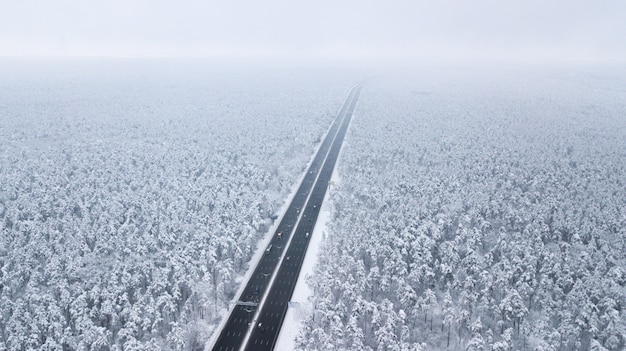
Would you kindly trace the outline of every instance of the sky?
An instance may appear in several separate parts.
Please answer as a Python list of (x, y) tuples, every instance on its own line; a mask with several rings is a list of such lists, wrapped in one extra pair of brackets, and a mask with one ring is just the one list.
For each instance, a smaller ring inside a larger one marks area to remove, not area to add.
[(413, 59), (444, 58), (451, 59), (482, 58), (547, 60), (626, 60), (626, 0), (439, 0), (319, 0), (315, 1), (295, 0), (176, 0), (0, 0), (0, 56), (102, 56), (143, 57), (253, 57), (300, 59)]

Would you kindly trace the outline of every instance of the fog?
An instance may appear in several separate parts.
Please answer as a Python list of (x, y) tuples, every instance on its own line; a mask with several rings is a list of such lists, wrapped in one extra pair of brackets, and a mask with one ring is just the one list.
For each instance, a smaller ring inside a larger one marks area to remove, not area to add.
[(246, 0), (181, 1), (147, 0), (57, 0), (24, 0), (11, 2), (5, 1), (0, 12), (0, 56), (102, 56), (145, 57), (218, 57), (310, 59), (314, 60), (331, 59), (482, 59), (486, 58), (528, 60), (624, 60), (626, 56), (626, 2), (618, 0), (583, 1), (579, 0), (535, 0), (417, 1), (323, 0), (306, 2), (283, 0), (258, 1)]

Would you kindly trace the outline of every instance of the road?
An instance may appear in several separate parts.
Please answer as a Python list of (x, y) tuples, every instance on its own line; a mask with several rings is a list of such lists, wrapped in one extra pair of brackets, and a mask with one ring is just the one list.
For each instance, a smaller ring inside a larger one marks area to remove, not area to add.
[[(318, 214), (323, 200), (346, 132), (348, 127), (361, 90), (361, 86), (356, 86), (350, 92), (318, 151), (292, 201), (288, 207), (263, 255), (240, 296), (237, 304), (233, 309), (213, 348), (214, 351), (237, 351), (245, 346), (245, 350), (272, 350), (283, 322), (301, 267)], [(249, 336), (247, 345), (242, 344)], [(248, 331), (252, 327), (252, 332), (248, 335)]]

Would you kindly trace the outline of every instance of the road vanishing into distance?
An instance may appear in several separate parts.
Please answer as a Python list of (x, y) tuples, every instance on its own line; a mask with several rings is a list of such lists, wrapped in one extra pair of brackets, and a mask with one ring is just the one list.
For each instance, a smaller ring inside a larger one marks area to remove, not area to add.
[(281, 220), (271, 240), (248, 281), (213, 347), (213, 351), (272, 350), (276, 342), (293, 293), (317, 218), (345, 135), (353, 114), (362, 87), (358, 85), (351, 90), (307, 171), (301, 184)]

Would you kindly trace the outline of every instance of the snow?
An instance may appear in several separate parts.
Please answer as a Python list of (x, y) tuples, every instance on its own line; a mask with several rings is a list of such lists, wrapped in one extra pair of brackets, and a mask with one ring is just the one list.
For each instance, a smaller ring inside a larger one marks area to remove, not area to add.
[[(366, 87), (332, 178), (336, 185), (326, 195), (292, 299), (297, 307), (289, 309), (275, 349), (294, 350), (300, 332), (321, 323), (308, 349), (387, 347), (443, 349), (451, 329), (454, 347), (493, 346), (571, 349), (579, 340), (587, 346), (617, 350), (626, 346), (624, 256), (626, 173), (625, 71), (606, 67), (523, 69), (512, 74), (491, 66), (488, 70), (430, 70), (402, 78), (386, 76)], [(347, 75), (243, 70), (176, 62), (121, 60), (115, 62), (77, 61), (38, 65), (0, 63), (0, 349), (198, 349), (208, 340), (238, 296), (281, 218), (270, 225), (268, 214), (283, 214), (348, 87)], [(576, 326), (576, 321), (590, 321), (588, 326)], [(320, 311), (320, 321), (308, 317)]]

